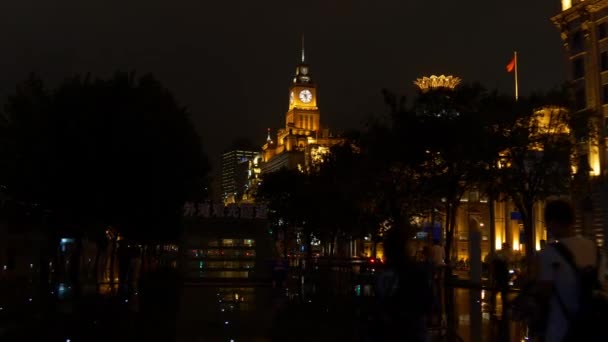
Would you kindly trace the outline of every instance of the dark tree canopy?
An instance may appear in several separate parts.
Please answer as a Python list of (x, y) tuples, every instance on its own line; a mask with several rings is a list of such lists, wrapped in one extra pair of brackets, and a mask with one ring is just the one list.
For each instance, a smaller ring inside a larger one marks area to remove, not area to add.
[(14, 95), (9, 98), (4, 110), (5, 120), (3, 130), (9, 145), (6, 151), (9, 166), (2, 175), (2, 183), (12, 198), (27, 205), (41, 208), (50, 213), (57, 225), (77, 235), (89, 226), (113, 226), (129, 238), (146, 239), (172, 238), (177, 230), (180, 220), (181, 208), (185, 200), (204, 196), (205, 183), (208, 163), (202, 151), (200, 140), (191, 123), (187, 111), (177, 103), (172, 94), (150, 74), (137, 78), (134, 74), (118, 73), (110, 79), (94, 79), (89, 76), (77, 76), (66, 80), (55, 89), (47, 89), (41, 80), (33, 76), (18, 86)]

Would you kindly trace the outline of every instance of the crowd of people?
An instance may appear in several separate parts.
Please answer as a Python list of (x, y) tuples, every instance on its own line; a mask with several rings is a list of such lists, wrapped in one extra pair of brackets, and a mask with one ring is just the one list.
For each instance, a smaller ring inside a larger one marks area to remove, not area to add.
[[(486, 260), (490, 268), (491, 280), (490, 291), (501, 294), (504, 312), (511, 312), (514, 319), (522, 320), (529, 328), (529, 338), (539, 341), (556, 342), (580, 340), (589, 341), (608, 341), (608, 334), (601, 329), (601, 320), (608, 316), (608, 303), (601, 287), (606, 280), (606, 262), (595, 242), (575, 234), (573, 227), (574, 221), (574, 209), (568, 201), (556, 200), (546, 204), (545, 217), (549, 239), (541, 243), (542, 249), (524, 262), (528, 265), (521, 292), (513, 301), (508, 300), (511, 289), (512, 268), (515, 259), (510, 245), (506, 244)], [(377, 278), (376, 293), (380, 310), (378, 341), (389, 340), (391, 336), (404, 336), (403, 332), (407, 331), (406, 341), (428, 341), (430, 326), (438, 323), (435, 319), (441, 316), (441, 290), (444, 285), (444, 271), (447, 265), (445, 252), (439, 241), (434, 241), (432, 246), (425, 246), (417, 257), (407, 253), (408, 238), (397, 229), (388, 232), (385, 243), (386, 268)]]

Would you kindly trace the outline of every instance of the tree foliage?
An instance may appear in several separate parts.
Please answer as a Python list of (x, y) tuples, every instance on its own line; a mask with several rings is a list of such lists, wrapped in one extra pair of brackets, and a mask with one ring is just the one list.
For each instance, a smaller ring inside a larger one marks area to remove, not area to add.
[(2, 128), (9, 146), (5, 151), (8, 166), (2, 175), (2, 183), (12, 198), (26, 205), (38, 207), (51, 214), (56, 226), (74, 235), (81, 235), (89, 227), (116, 227), (124, 237), (140, 240), (152, 240), (175, 238), (179, 227), (181, 208), (185, 199), (202, 196), (208, 164), (202, 151), (199, 138), (193, 127), (186, 110), (179, 105), (171, 93), (151, 75), (137, 77), (133, 74), (117, 73), (114, 77), (107, 79), (94, 79), (89, 76), (76, 76), (66, 80), (53, 90), (48, 88), (34, 75), (18, 86), (14, 95), (10, 96), (4, 110), (5, 121)]
[[(371, 120), (366, 130), (332, 149), (325, 162), (315, 172), (295, 176), (293, 172), (289, 190), (276, 188), (274, 196), (268, 197), (270, 184), (262, 188), (268, 202), (286, 217), (293, 215), (313, 225), (318, 233), (325, 233), (331, 240), (338, 232), (383, 234), (382, 223), (389, 222), (392, 227), (403, 231), (411, 237), (421, 221), (441, 218), (445, 229), (446, 247), (448, 254), (454, 238), (458, 210), (465, 196), (473, 191), (485, 194), (490, 200), (489, 210), (493, 210), (493, 201), (511, 199), (522, 216), (526, 234), (532, 234), (533, 226), (531, 219), (533, 204), (551, 195), (567, 193), (571, 171), (575, 127), (588, 125), (586, 120), (571, 120), (567, 88), (521, 98), (516, 102), (512, 97), (486, 91), (481, 85), (463, 85), (456, 89), (435, 89), (421, 93), (409, 103), (406, 99), (385, 91), (384, 96), (389, 109), (387, 117), (376, 117)], [(287, 174), (279, 174), (267, 178), (278, 180)], [(301, 181), (304, 186), (294, 185)]]

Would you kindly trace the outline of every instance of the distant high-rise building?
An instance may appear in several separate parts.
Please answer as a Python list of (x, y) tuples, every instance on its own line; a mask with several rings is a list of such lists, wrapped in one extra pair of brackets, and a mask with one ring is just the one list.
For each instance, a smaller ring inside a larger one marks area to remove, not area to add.
[(259, 153), (255, 151), (237, 150), (233, 150), (222, 154), (221, 167), (221, 191), (224, 202), (231, 203), (240, 201), (247, 188), (249, 176), (248, 173), (250, 161), (254, 159)]

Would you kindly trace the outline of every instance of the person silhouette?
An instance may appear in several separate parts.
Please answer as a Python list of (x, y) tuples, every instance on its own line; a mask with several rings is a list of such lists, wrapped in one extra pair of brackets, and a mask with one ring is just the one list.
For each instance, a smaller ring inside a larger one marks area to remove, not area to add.
[(416, 262), (415, 258), (407, 252), (408, 240), (405, 233), (397, 227), (393, 227), (387, 233), (384, 243), (384, 251), (386, 268), (378, 277), (376, 287), (376, 296), (378, 300), (380, 317), (378, 321), (380, 325), (375, 341), (394, 341), (397, 336), (402, 341), (422, 342), (427, 340), (427, 318), (432, 305), (432, 292), (429, 280), (431, 276), (430, 271), (420, 263)]

